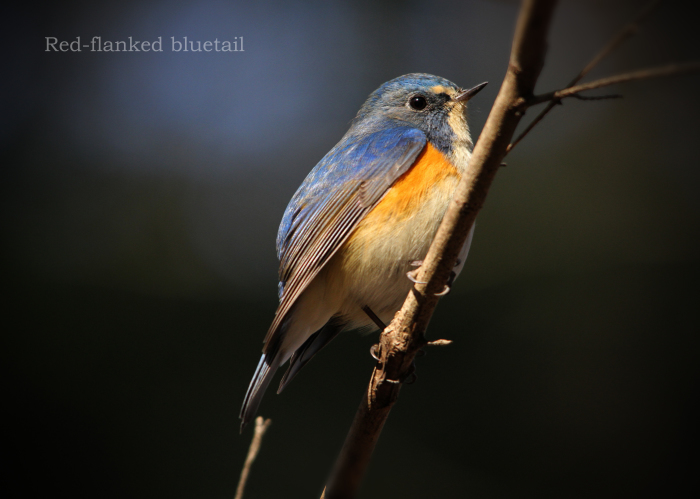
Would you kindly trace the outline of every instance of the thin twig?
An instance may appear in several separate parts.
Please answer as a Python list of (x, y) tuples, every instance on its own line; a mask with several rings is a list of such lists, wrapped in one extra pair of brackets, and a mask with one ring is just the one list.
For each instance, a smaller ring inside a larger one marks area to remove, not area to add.
[(641, 24), (656, 7), (660, 4), (660, 0), (651, 0), (637, 15), (637, 16), (621, 29), (609, 42), (588, 64), (566, 87), (570, 87), (576, 84), (606, 57), (625, 41), (637, 33)]
[(470, 228), (483, 204), (495, 174), (499, 169), (507, 147), (522, 116), (521, 104), (531, 95), (544, 62), (549, 27), (556, 0), (525, 0), (521, 7), (514, 37), (508, 71), (473, 153), (465, 173), (423, 263), (418, 270), (417, 283), (390, 324), (380, 335), (379, 359), (323, 495), (324, 499), (349, 499), (355, 496), (370, 459), (380, 433), (399, 392), (401, 384), (395, 382), (406, 378), (417, 352), (428, 344), (424, 334), (438, 300), (437, 293), (444, 289)]
[(235, 499), (242, 499), (246, 483), (253, 463), (256, 458), (261, 446), (263, 436), (271, 423), (271, 419), (264, 420), (262, 416), (256, 417), (254, 433), (240, 477), (235, 497)]
[(666, 66), (646, 69), (600, 79), (595, 81), (539, 95), (534, 96), (526, 101), (523, 105), (526, 107), (550, 101), (559, 101), (564, 98), (576, 96), (580, 92), (636, 80), (648, 79), (689, 73), (700, 72), (700, 61), (680, 64), (671, 64)]
[[(659, 4), (661, 0), (651, 0), (635, 17), (635, 18), (622, 28), (608, 43), (569, 83), (566, 88), (571, 87), (575, 85), (596, 66), (626, 40), (637, 33), (641, 24), (646, 18)], [(560, 101), (552, 100), (548, 104), (517, 138), (508, 147), (507, 152), (509, 152), (542, 120)]]

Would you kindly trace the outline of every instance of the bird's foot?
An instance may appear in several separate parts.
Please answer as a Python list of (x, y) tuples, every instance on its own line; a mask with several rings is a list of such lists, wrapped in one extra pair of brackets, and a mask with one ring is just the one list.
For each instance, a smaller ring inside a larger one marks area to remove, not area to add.
[(442, 297), (446, 295), (451, 291), (451, 287), (456, 277), (456, 273), (452, 270), (451, 273), (448, 279), (448, 281), (444, 288), (441, 292), (435, 294), (435, 296), (440, 297)]
[(424, 262), (421, 260), (409, 261), (409, 265), (416, 268), (410, 271), (406, 274), (409, 280), (416, 284), (427, 284), (427, 282), (419, 281), (417, 279), (418, 272), (420, 267)]
[(417, 379), (415, 361), (413, 361), (410, 366), (407, 372), (401, 378), (397, 380), (385, 379), (385, 382), (392, 384), (405, 384), (409, 385), (414, 383)]
[[(406, 273), (409, 280), (417, 284), (427, 284), (427, 282), (417, 280), (418, 271), (423, 262), (422, 260), (416, 260), (408, 262), (410, 266), (419, 267)], [(451, 291), (451, 287), (456, 277), (456, 273), (452, 271), (448, 280), (448, 282), (445, 286), (443, 290), (434, 295), (438, 297), (442, 297), (446, 295)], [(460, 266), (461, 260), (457, 259), (454, 267)]]
[(385, 328), (386, 330), (386, 325), (381, 320), (371, 309), (369, 306), (366, 305), (362, 307), (363, 312), (373, 321), (382, 332)]

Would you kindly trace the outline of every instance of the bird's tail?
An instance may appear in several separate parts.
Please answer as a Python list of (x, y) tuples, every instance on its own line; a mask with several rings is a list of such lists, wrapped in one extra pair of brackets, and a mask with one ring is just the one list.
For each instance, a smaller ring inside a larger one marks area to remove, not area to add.
[(249, 386), (241, 408), (240, 414), (241, 424), (240, 431), (242, 432), (245, 427), (254, 416), (257, 411), (263, 396), (274, 374), (279, 366), (279, 355), (274, 355), (272, 359), (270, 355), (264, 353), (262, 356)]

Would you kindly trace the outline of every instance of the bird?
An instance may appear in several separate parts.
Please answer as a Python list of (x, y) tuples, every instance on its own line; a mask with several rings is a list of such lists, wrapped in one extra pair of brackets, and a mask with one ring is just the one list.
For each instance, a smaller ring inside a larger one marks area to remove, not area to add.
[[(349, 130), (309, 173), (288, 204), (280, 225), (276, 243), (279, 262), (278, 308), (265, 338), (261, 357), (247, 391), (240, 411), (241, 431), (255, 415), (265, 392), (277, 368), (290, 361), (278, 389), (279, 394), (312, 357), (342, 331), (383, 329), (399, 309), (415, 281), (412, 272), (423, 260), (457, 186), (467, 167), (473, 147), (467, 120), (467, 103), (486, 83), (464, 90), (445, 78), (423, 73), (411, 73), (388, 81), (372, 92), (351, 123)], [(472, 226), (453, 273), (454, 278), (461, 271), (468, 253), (474, 230)]]

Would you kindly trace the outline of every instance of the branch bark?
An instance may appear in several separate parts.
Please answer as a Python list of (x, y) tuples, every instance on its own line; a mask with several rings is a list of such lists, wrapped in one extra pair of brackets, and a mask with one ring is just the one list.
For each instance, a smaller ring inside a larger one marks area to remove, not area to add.
[(242, 499), (246, 483), (253, 463), (256, 458), (261, 446), (263, 436), (271, 424), (271, 419), (264, 420), (262, 416), (257, 416), (255, 423), (255, 428), (253, 437), (249, 449), (240, 477), (236, 492), (235, 499)]
[[(596, 66), (626, 40), (636, 34), (639, 29), (641, 24), (660, 3), (660, 0), (651, 0), (632, 20), (619, 31), (597, 55), (570, 81), (566, 88), (572, 87), (582, 79)], [(508, 147), (507, 152), (510, 152), (559, 102), (556, 100), (552, 100), (525, 129)]]
[(549, 26), (557, 0), (525, 0), (519, 13), (507, 72), (495, 102), (473, 152), (467, 172), (461, 182), (424, 261), (418, 272), (417, 280), (426, 284), (416, 284), (392, 322), (380, 336), (379, 360), (322, 497), (328, 499), (347, 499), (355, 497), (381, 431), (400, 390), (402, 380), (410, 373), (416, 352), (432, 343), (425, 339), (424, 334), (438, 300), (436, 294), (443, 289), (454, 266), (467, 234), (484, 202), (489, 189), (523, 113), (523, 105), (532, 98), (536, 81), (544, 64)]
[(525, 108), (548, 101), (558, 101), (564, 98), (577, 96), (581, 92), (604, 87), (616, 84), (637, 80), (648, 79), (666, 76), (677, 75), (696, 72), (700, 72), (700, 62), (691, 62), (682, 64), (671, 64), (661, 67), (645, 69), (604, 78), (591, 82), (538, 95), (533, 97), (524, 104)]

